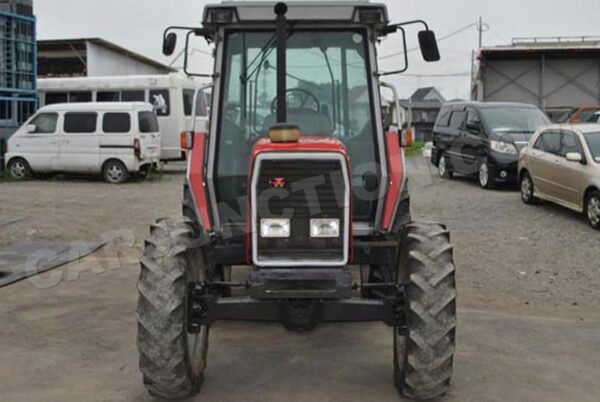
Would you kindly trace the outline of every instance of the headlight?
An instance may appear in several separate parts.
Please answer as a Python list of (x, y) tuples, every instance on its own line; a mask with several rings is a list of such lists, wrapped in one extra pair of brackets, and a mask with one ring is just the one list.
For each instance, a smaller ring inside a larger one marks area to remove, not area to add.
[(310, 236), (314, 238), (335, 238), (339, 237), (340, 231), (340, 223), (339, 219), (310, 219)]
[(290, 238), (290, 219), (262, 219), (260, 232), (261, 232), (261, 237), (266, 238)]
[(506, 154), (517, 155), (519, 153), (515, 145), (513, 144), (502, 141), (496, 141), (492, 140), (490, 144), (491, 145), (491, 149), (497, 152)]

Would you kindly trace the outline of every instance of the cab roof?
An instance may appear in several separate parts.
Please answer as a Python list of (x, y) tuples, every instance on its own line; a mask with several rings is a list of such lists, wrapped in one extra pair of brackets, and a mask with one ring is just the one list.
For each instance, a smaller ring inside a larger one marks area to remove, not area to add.
[[(313, 22), (317, 23), (330, 22), (351, 22), (369, 24), (387, 25), (389, 21), (386, 5), (381, 3), (371, 3), (366, 0), (356, 0), (354, 1), (292, 1), (284, 2), (288, 5), (287, 19), (292, 21)], [(207, 28), (223, 25), (243, 23), (273, 23), (275, 19), (274, 6), (280, 2), (272, 1), (251, 1), (247, 2), (237, 1), (223, 1), (222, 3), (207, 5), (204, 10), (203, 25)]]

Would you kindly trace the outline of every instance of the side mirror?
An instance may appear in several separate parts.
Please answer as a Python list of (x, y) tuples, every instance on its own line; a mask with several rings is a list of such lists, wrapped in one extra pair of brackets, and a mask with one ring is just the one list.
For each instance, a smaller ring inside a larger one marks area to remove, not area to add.
[(470, 122), (466, 124), (466, 129), (470, 132), (478, 134), (480, 134), (482, 130), (481, 124), (480, 123)]
[(28, 124), (26, 128), (27, 132), (30, 134), (36, 133), (37, 129), (37, 126), (33, 124)]
[(177, 41), (177, 36), (175, 33), (171, 32), (171, 33), (167, 34), (163, 41), (163, 54), (166, 56), (170, 56), (173, 54), (176, 47)]
[(581, 154), (577, 152), (570, 152), (572, 153), (567, 153), (566, 156), (567, 161), (581, 163), (583, 160), (583, 158)]
[(426, 62), (436, 62), (441, 59), (438, 46), (437, 40), (434, 31), (429, 30), (425, 30), (418, 33), (418, 38), (421, 51), (423, 58)]

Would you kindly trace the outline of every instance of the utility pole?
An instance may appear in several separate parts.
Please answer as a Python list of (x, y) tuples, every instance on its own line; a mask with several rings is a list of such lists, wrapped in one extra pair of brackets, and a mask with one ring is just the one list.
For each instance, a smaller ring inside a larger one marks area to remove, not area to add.
[(483, 25), (483, 19), (480, 15), (478, 25), (479, 39), (478, 43), (479, 47), (480, 50), (482, 48), (483, 30), (484, 32)]

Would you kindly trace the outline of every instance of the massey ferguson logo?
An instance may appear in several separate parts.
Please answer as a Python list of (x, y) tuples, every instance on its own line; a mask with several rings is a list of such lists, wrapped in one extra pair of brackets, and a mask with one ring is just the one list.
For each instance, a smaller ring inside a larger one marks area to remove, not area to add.
[(275, 178), (270, 181), (270, 183), (273, 188), (284, 188), (286, 184), (286, 180), (283, 178)]

